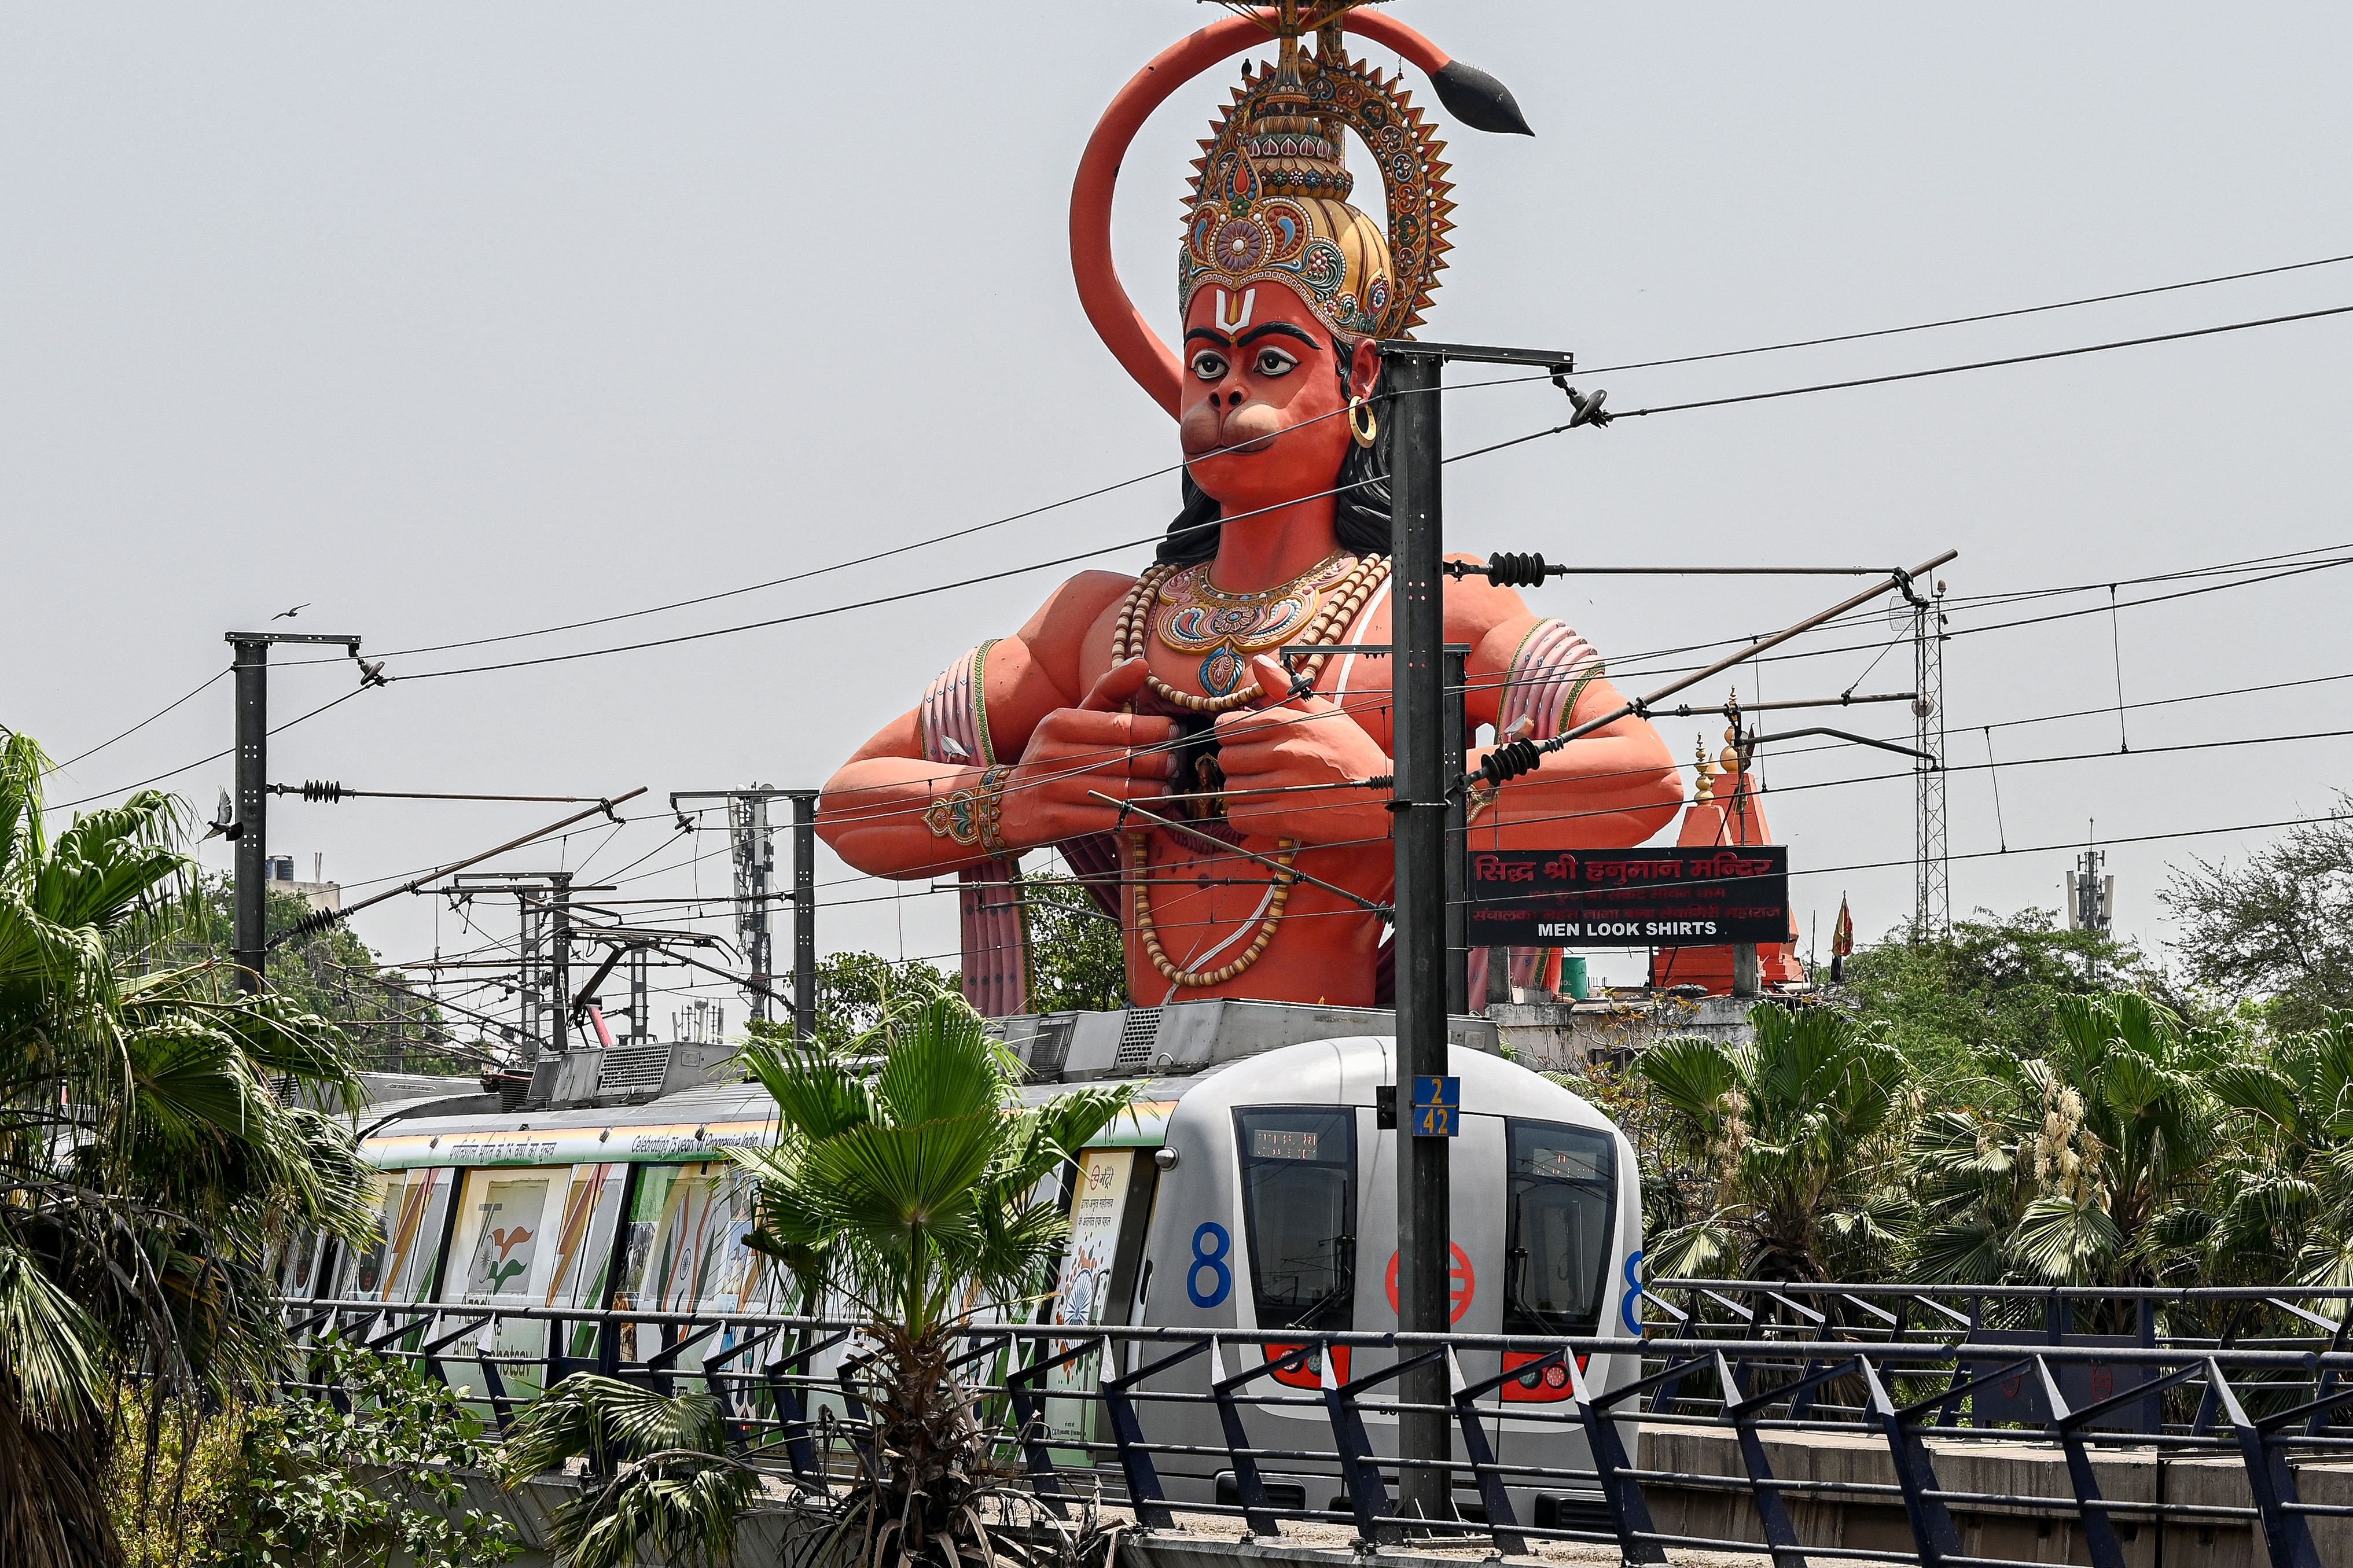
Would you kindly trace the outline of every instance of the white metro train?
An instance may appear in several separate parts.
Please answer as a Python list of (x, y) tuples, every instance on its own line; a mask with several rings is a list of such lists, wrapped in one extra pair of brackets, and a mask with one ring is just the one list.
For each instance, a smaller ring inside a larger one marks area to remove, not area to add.
[[(1386, 1023), (1387, 1015), (1212, 1002), (1157, 1009), (1151, 1052), (1134, 1052), (1135, 1014), (1013, 1021), (1012, 1041), (1032, 1066), (1032, 1100), (1148, 1066), (1135, 1110), (1074, 1161), (1063, 1196), (1072, 1221), (1051, 1321), (1283, 1333), (1382, 1332), (1397, 1327), (1394, 1132), (1378, 1125), (1377, 1089), (1394, 1081), (1392, 1040), (1367, 1033), (1277, 1044), (1337, 1023)], [(328, 1244), (297, 1251), (281, 1275), (289, 1296), (421, 1305), (600, 1307), (712, 1313), (788, 1310), (794, 1293), (742, 1240), (751, 1223), (750, 1191), (723, 1150), (772, 1138), (775, 1109), (755, 1084), (707, 1084), (633, 1105), (499, 1110), (483, 1097), (382, 1103), (367, 1114), (361, 1147), (380, 1172), (378, 1239), (357, 1255)], [(1594, 1356), (1585, 1373), (1597, 1391), (1637, 1376), (1634, 1269), (1641, 1250), (1640, 1193), (1630, 1146), (1610, 1121), (1579, 1096), (1491, 1052), (1484, 1020), (1455, 1019), (1450, 1068), (1461, 1080), (1460, 1135), (1451, 1142), (1452, 1327), (1464, 1333), (1628, 1338), (1630, 1354)], [(1566, 1401), (1568, 1381), (1557, 1366), (1505, 1383), (1489, 1436), (1504, 1464), (1588, 1470), (1587, 1443), (1573, 1422), (1511, 1418)], [(1260, 1406), (1249, 1417), (1255, 1447), (1329, 1450), (1331, 1427), (1319, 1406)], [(1155, 1461), (1172, 1500), (1234, 1501), (1232, 1479), (1219, 1456), (1171, 1453)], [(1264, 1479), (1275, 1507), (1345, 1509), (1327, 1466), (1267, 1461)], [(1217, 1449), (1224, 1441), (1208, 1405), (1144, 1404), (1150, 1440)], [(1050, 1375), (1046, 1413), (1058, 1439), (1104, 1438), (1099, 1406), (1067, 1395), (1094, 1368)], [(1523, 1522), (1568, 1524), (1599, 1502), (1548, 1482), (1514, 1489)], [(503, 1323), (493, 1348), (523, 1358), (547, 1354), (541, 1324)], [(1358, 1379), (1391, 1359), (1385, 1349), (1335, 1350), (1334, 1376)], [(1198, 1356), (1148, 1386), (1202, 1393), (1208, 1363)], [(1510, 1370), (1490, 1352), (1461, 1357), (1472, 1382)], [(1321, 1387), (1320, 1365), (1269, 1373), (1297, 1391)], [(623, 1338), (625, 1360), (659, 1349), (651, 1327)], [(1391, 1450), (1394, 1419), (1366, 1415), (1374, 1447)], [(511, 1363), (508, 1388), (527, 1398), (537, 1375)], [(1088, 1068), (1086, 1039), (1119, 1040)], [(1228, 1374), (1261, 1352), (1229, 1346)], [(589, 1353), (586, 1330), (560, 1352)]]

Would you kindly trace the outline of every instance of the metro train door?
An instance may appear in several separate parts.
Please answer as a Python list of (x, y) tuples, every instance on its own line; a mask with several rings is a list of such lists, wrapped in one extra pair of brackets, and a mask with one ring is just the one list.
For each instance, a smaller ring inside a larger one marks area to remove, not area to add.
[[(1451, 1330), (1465, 1333), (1497, 1333), (1502, 1324), (1506, 1220), (1500, 1177), (1504, 1159), (1504, 1119), (1472, 1113), (1460, 1117), (1461, 1135), (1446, 1142), (1450, 1146), (1450, 1248), (1449, 1299)], [(1363, 1147), (1359, 1229), (1363, 1280), (1356, 1295), (1354, 1328), (1363, 1332), (1389, 1332), (1398, 1329), (1397, 1283), (1398, 1272), (1396, 1129), (1376, 1127), (1377, 1111), (1360, 1108), (1360, 1138)], [(1474, 1380), (1497, 1371), (1493, 1352), (1462, 1356), (1463, 1373)], [(1385, 1352), (1376, 1363), (1367, 1350), (1363, 1366), (1351, 1369), (1357, 1376), (1391, 1359)], [(1394, 1417), (1366, 1415), (1367, 1423), (1394, 1426)]]

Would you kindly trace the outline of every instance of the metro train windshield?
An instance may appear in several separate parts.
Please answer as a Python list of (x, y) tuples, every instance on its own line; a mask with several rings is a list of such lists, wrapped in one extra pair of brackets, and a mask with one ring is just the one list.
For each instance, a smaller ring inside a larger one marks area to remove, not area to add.
[(1508, 1187), (1505, 1333), (1588, 1335), (1597, 1331), (1608, 1285), (1607, 1273), (1616, 1226), (1615, 1142), (1606, 1132), (1513, 1118), (1507, 1121)]
[(1346, 1108), (1282, 1108), (1235, 1111), (1250, 1268), (1258, 1327), (1267, 1329), (1320, 1326), (1345, 1329), (1352, 1323), (1355, 1262), (1354, 1111)]

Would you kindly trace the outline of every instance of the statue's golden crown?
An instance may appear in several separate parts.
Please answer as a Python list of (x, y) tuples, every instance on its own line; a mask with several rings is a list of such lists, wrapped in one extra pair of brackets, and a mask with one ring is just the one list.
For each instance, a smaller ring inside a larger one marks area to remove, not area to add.
[[(1179, 267), (1179, 312), (1201, 287), (1237, 289), (1269, 280), (1293, 287), (1328, 327), (1347, 337), (1401, 338), (1421, 321), (1447, 249), (1452, 204), (1442, 145), (1396, 78), (1346, 59), (1338, 25), (1320, 28), (1313, 56), (1295, 34), (1281, 37), (1282, 56), (1271, 69), (1245, 66), (1242, 84), (1197, 159)], [(1364, 141), (1383, 177), (1388, 230), (1347, 201), (1353, 188), (1343, 138), (1351, 129)]]

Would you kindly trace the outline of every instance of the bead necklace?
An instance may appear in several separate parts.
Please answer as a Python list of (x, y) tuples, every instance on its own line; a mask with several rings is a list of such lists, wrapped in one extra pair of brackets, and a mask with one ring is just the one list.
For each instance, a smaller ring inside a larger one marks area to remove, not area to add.
[[(1294, 879), (1282, 875), (1276, 879), (1255, 939), (1240, 957), (1213, 971), (1182, 970), (1169, 959), (1158, 937), (1150, 904), (1150, 871), (1148, 844), (1145, 834), (1130, 834), (1130, 860), (1134, 875), (1134, 903), (1136, 929), (1145, 952), (1157, 972), (1176, 987), (1196, 988), (1224, 984), (1250, 969), (1267, 949), (1282, 917)], [(1280, 838), (1279, 865), (1289, 872), (1301, 843), (1297, 839)]]
[[(1329, 643), (1349, 626), (1390, 571), (1387, 556), (1357, 557), (1328, 587), (1314, 586), (1312, 580), (1330, 570), (1337, 557), (1331, 558), (1282, 586), (1257, 595), (1232, 595), (1208, 584), (1206, 565), (1197, 569), (1161, 564), (1146, 568), (1124, 603), (1114, 638), (1114, 664), (1145, 655), (1155, 604), (1182, 599), (1157, 629), (1162, 643), (1184, 652), (1214, 649), (1203, 662), (1204, 685), (1219, 674), (1240, 679), (1240, 654), (1284, 645), (1287, 631), (1316, 599), (1321, 601), (1295, 641), (1305, 647)], [(1233, 710), (1265, 694), (1254, 679), (1217, 695), (1201, 696), (1183, 691), (1147, 673), (1146, 685), (1162, 700), (1193, 712), (1213, 715)], [(1329, 654), (1314, 653), (1299, 667), (1309, 683), (1319, 678)], [(1190, 571), (1198, 574), (1181, 584), (1171, 581)]]
[[(1278, 876), (1261, 916), (1258, 933), (1241, 955), (1215, 970), (1185, 970), (1169, 959), (1159, 939), (1151, 909), (1148, 837), (1145, 833), (1129, 834), (1129, 859), (1134, 869), (1136, 931), (1147, 956), (1162, 977), (1179, 988), (1197, 988), (1224, 984), (1250, 969), (1266, 951), (1284, 914), (1294, 879)], [(1336, 555), (1279, 588), (1258, 595), (1232, 595), (1208, 584), (1206, 564), (1185, 588), (1180, 604), (1160, 628), (1164, 644), (1190, 652), (1211, 640), (1203, 636), (1171, 635), (1172, 625), (1199, 598), (1223, 611), (1261, 612), (1235, 629), (1253, 647), (1280, 646), (1295, 616), (1282, 616), (1280, 629), (1261, 610), (1301, 594), (1318, 595), (1314, 579), (1330, 572)], [(1328, 644), (1349, 627), (1390, 571), (1387, 556), (1356, 557), (1320, 595), (1321, 602), (1296, 642), (1306, 647)], [(1146, 569), (1125, 599), (1114, 633), (1114, 665), (1145, 655), (1154, 606), (1164, 599), (1164, 589), (1188, 568), (1159, 563)], [(1255, 679), (1219, 696), (1204, 697), (1176, 689), (1147, 671), (1146, 686), (1160, 700), (1193, 712), (1213, 716), (1237, 709), (1264, 694)], [(1299, 668), (1310, 684), (1319, 677), (1330, 655), (1317, 651)], [(1301, 845), (1297, 839), (1279, 838), (1279, 864), (1287, 873)], [(1236, 639), (1229, 635), (1217, 639), (1223, 646)], [(1228, 645), (1219, 653), (1235, 657)]]

